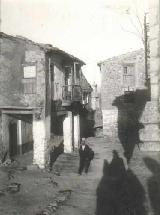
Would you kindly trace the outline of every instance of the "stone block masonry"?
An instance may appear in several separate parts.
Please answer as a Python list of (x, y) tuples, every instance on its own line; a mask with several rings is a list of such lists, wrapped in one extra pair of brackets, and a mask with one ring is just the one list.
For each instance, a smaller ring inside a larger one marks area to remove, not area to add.
[[(145, 83), (144, 57), (144, 50), (142, 49), (137, 51), (132, 52), (112, 58), (98, 64), (100, 67), (102, 79), (101, 88), (101, 101), (102, 105), (103, 125), (103, 134), (111, 136), (118, 136), (118, 124), (122, 121), (123, 115), (125, 120), (127, 110), (131, 108), (125, 101), (125, 91), (129, 90), (133, 90), (134, 94), (133, 96), (135, 101), (133, 101), (133, 106), (137, 106), (134, 108), (138, 109), (138, 100), (142, 91), (146, 90)], [(125, 74), (124, 73), (124, 67), (133, 68), (132, 74)], [(127, 82), (125, 79), (129, 77), (130, 75), (131, 79)], [(130, 112), (127, 117), (132, 118)]]
[[(10, 122), (9, 117), (14, 118), (19, 117), (23, 117), (21, 114), (21, 110), (23, 110), (25, 114), (25, 109), (32, 110), (32, 108), (36, 108), (36, 111), (39, 110), (41, 116), (37, 119), (34, 116), (33, 111), (27, 113), (32, 115), (33, 121), (31, 122), (33, 127), (33, 137), (34, 145), (33, 149), (34, 153), (34, 163), (38, 165), (40, 168), (44, 168), (46, 160), (47, 144), (48, 138), (50, 138), (50, 130), (49, 132), (50, 124), (50, 117), (48, 116), (47, 120), (45, 119), (46, 105), (46, 82), (48, 81), (46, 78), (46, 71), (47, 71), (45, 62), (46, 60), (46, 54), (43, 48), (37, 44), (25, 38), (17, 37), (13, 37), (4, 33), (0, 33), (0, 75), (0, 86), (1, 90), (0, 99), (0, 107), (3, 112), (3, 108), (7, 108), (8, 111), (10, 111), (9, 116), (5, 114), (2, 114), (2, 130), (0, 139), (1, 139), (2, 150), (6, 151), (10, 151), (9, 134), (9, 128), (6, 124)], [(16, 111), (17, 116), (11, 113)]]
[(143, 142), (141, 145), (141, 149), (145, 151), (149, 150), (150, 151), (160, 151), (160, 132), (159, 125), (160, 121), (159, 112), (159, 101), (160, 85), (159, 81), (160, 61), (160, 34), (159, 36), (160, 28), (160, 21), (159, 17), (160, 11), (160, 4), (159, 0), (157, 0), (153, 1), (149, 0), (149, 15), (150, 35), (149, 39), (150, 45), (150, 71), (151, 97), (151, 101), (146, 103), (145, 109), (142, 115), (141, 120), (144, 125), (144, 130), (143, 128), (140, 132), (140, 136)]

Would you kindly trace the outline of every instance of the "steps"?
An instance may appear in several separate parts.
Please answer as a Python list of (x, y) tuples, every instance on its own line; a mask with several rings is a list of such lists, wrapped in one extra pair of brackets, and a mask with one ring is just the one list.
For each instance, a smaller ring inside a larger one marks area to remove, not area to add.
[(68, 154), (65, 153), (61, 154), (56, 161), (53, 166), (53, 171), (55, 172), (59, 172), (61, 174), (63, 171), (63, 174), (74, 173), (72, 172), (77, 172), (79, 160), (79, 156), (77, 152), (73, 152)]

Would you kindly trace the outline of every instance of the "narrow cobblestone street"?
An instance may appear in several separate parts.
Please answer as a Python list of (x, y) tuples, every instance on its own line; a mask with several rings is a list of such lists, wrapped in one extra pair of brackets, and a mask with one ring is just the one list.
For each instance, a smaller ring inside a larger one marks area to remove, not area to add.
[[(71, 197), (62, 208), (57, 211), (57, 215), (66, 214), (80, 215), (83, 214), (93, 215), (95, 213), (96, 203), (96, 188), (100, 179), (102, 175), (102, 172), (103, 160), (105, 157), (105, 153), (103, 153), (103, 148), (100, 146), (104, 143), (100, 141), (99, 140), (97, 144), (95, 144), (95, 139), (90, 139), (88, 143), (94, 150), (96, 152), (95, 157), (91, 164), (88, 175), (87, 174), (86, 176), (84, 172), (80, 177), (78, 174), (79, 157), (78, 157), (77, 153), (72, 155), (68, 155), (68, 160), (67, 158), (65, 163), (64, 158), (67, 155), (62, 155), (63, 158), (58, 158), (60, 159), (58, 160), (63, 160), (64, 164), (63, 166), (62, 166), (60, 161), (58, 162), (62, 169), (60, 170), (61, 174), (57, 179), (61, 185), (65, 187), (63, 189), (68, 188), (72, 190), (72, 194)], [(56, 168), (58, 168), (57, 164), (56, 163)]]
[[(26, 215), (30, 214), (35, 215), (49, 214), (64, 215), (109, 215), (160, 215), (160, 209), (159, 205), (160, 199), (160, 156), (159, 152), (142, 152), (136, 145), (128, 169), (123, 154), (123, 149), (117, 138), (110, 139), (109, 137), (101, 138), (97, 138), (88, 138), (87, 141), (88, 145), (93, 148), (95, 155), (87, 175), (83, 173), (80, 177), (78, 174), (79, 158), (78, 152), (68, 153), (61, 154), (56, 161), (51, 172), (43, 171), (39, 169), (31, 170), (26, 170), (19, 167), (17, 168), (13, 166), (2, 168), (0, 173), (1, 189), (0, 196), (1, 200), (0, 205), (0, 215), (10, 215), (14, 214), (19, 215)], [(12, 193), (8, 191), (8, 187), (15, 182), (21, 184), (20, 191)], [(116, 150), (118, 154), (118, 158), (113, 158), (113, 150)], [(52, 205), (53, 210), (49, 210)], [(66, 193), (68, 196), (64, 197)], [(122, 158), (124, 162), (123, 165)]]
[[(79, 215), (83, 214), (92, 215), (96, 213), (97, 198), (96, 193), (97, 187), (103, 174), (103, 164), (105, 159), (110, 163), (112, 159), (112, 151), (115, 150), (118, 152), (119, 156), (125, 161), (123, 157), (123, 149), (121, 145), (118, 141), (114, 141), (107, 138), (88, 138), (88, 144), (95, 150), (95, 157), (91, 164), (88, 175), (84, 174), (80, 176), (77, 174), (79, 158), (78, 157), (78, 153), (74, 153), (70, 155), (63, 154), (58, 158), (53, 169), (60, 172), (60, 176), (56, 176), (56, 180), (58, 183), (61, 189), (71, 189), (72, 193), (70, 198), (62, 207), (57, 210), (56, 214), (59, 215), (65, 214), (72, 215)], [(159, 189), (159, 165), (157, 160), (159, 160), (159, 154), (155, 152), (153, 153), (147, 153), (139, 151), (138, 147), (136, 147), (131, 162), (129, 166), (129, 181), (125, 189), (129, 192), (134, 192), (127, 194), (126, 198), (131, 197), (131, 204), (135, 204), (138, 208), (138, 212), (127, 212), (128, 215), (132, 214), (141, 215), (159, 215), (159, 209), (157, 207), (159, 200), (159, 194), (154, 197), (150, 204), (150, 198), (155, 194), (151, 192), (156, 188)], [(110, 193), (106, 193), (106, 195), (111, 196), (112, 200), (116, 199), (117, 192), (113, 190), (114, 191)], [(147, 165), (147, 159), (149, 166), (149, 162), (156, 174), (153, 176)], [(149, 182), (151, 186), (152, 182), (154, 183), (153, 187), (149, 187)], [(104, 215), (101, 211), (98, 215)], [(107, 187), (109, 185), (103, 184)], [(105, 187), (103, 191), (105, 193)], [(113, 212), (109, 214), (114, 214)]]

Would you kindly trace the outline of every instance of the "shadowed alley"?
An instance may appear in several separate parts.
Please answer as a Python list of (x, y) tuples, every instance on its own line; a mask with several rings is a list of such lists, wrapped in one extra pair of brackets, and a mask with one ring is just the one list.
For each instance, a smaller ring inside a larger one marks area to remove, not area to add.
[(72, 193), (70, 199), (57, 211), (56, 215), (68, 214), (79, 215), (83, 214), (92, 215), (94, 214), (99, 215), (104, 215), (108, 214), (113, 215), (158, 215), (159, 194), (155, 195), (155, 189), (159, 189), (159, 182), (158, 184), (159, 177), (158, 172), (160, 164), (158, 164), (159, 154), (155, 152), (153, 153), (140, 152), (138, 146), (135, 146), (134, 153), (127, 170), (127, 165), (123, 153), (123, 146), (116, 140), (111, 140), (108, 138), (88, 138), (88, 144), (95, 150), (95, 157), (90, 167), (88, 175), (79, 176), (77, 173), (78, 169), (78, 155), (75, 153), (71, 155), (61, 155), (55, 163), (54, 170), (60, 172), (60, 176), (56, 176), (56, 179), (63, 188), (71, 189)]

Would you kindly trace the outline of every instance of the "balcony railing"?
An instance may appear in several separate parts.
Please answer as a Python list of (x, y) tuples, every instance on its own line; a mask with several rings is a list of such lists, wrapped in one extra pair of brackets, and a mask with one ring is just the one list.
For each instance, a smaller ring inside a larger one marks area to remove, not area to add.
[(81, 103), (82, 99), (82, 90), (80, 85), (66, 85), (62, 87), (62, 98), (63, 102), (65, 102), (69, 104), (76, 101), (80, 101)]

